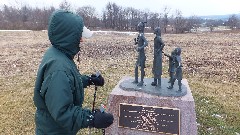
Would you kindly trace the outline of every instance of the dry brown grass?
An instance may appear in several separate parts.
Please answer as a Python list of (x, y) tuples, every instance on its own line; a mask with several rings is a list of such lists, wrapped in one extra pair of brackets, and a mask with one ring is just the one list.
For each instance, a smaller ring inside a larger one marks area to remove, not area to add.
[[(182, 57), (184, 69), (184, 78), (188, 79), (196, 102), (199, 127), (199, 133), (207, 133), (208, 127), (205, 129), (203, 120), (199, 119), (205, 119), (206, 114), (200, 111), (204, 108), (212, 109), (202, 103), (202, 97), (210, 97), (209, 101), (213, 101), (214, 108), (221, 106), (222, 110), (215, 113), (224, 113), (224, 122), (229, 123), (227, 126), (229, 127), (233, 126), (235, 132), (240, 132), (240, 91), (240, 71), (240, 33), (205, 33), (201, 34), (163, 35), (163, 39), (166, 45), (163, 51), (170, 53), (173, 48), (178, 46), (182, 48)], [(32, 102), (34, 83), (38, 66), (45, 51), (49, 45), (48, 37), (46, 32), (0, 32), (0, 118), (1, 122), (0, 127), (0, 134), (34, 134), (34, 114), (35, 108)], [(81, 48), (81, 60), (78, 65), (82, 74), (91, 74), (96, 70), (101, 70), (106, 80), (106, 85), (98, 90), (97, 97), (98, 104), (107, 102), (107, 96), (123, 75), (128, 75), (133, 76), (134, 65), (136, 57), (135, 47), (133, 44), (133, 35), (116, 34), (108, 35), (95, 34), (93, 38), (85, 40)], [(146, 73), (147, 77), (151, 77), (153, 41), (154, 35), (146, 35), (149, 44), (146, 49), (147, 57), (147, 66)], [(89, 88), (86, 92), (86, 96), (84, 106), (91, 107), (93, 96), (93, 89)], [(164, 77), (168, 77), (167, 69), (168, 61), (166, 57), (163, 58), (164, 72)], [(212, 130), (213, 134), (216, 131)], [(217, 128), (218, 125), (212, 129)]]

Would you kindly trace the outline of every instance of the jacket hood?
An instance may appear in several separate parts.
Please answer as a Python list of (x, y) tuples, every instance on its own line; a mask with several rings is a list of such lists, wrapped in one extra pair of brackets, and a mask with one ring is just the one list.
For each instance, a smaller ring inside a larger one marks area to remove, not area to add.
[(84, 24), (83, 23), (83, 19), (79, 16), (71, 12), (62, 10), (54, 11), (50, 18), (48, 28), (48, 33), (49, 39), (51, 43), (54, 47), (58, 49), (64, 53), (69, 57), (72, 59), (79, 51), (80, 49), (79, 45), (80, 43), (80, 38), (82, 37), (82, 33)]

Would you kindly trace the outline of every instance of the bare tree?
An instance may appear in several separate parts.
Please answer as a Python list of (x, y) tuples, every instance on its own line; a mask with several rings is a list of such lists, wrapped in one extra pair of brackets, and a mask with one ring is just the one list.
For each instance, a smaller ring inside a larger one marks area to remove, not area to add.
[(21, 19), (19, 10), (11, 6), (4, 5), (3, 10), (5, 24), (7, 29), (14, 29), (12, 28), (20, 29), (21, 26), (19, 24)]
[(152, 30), (153, 30), (157, 27), (160, 27), (160, 17), (158, 13), (150, 13), (150, 18), (148, 22)]
[[(189, 31), (193, 28), (197, 28), (204, 21), (195, 16), (186, 19), (182, 16), (182, 12), (177, 9), (175, 15), (169, 15), (170, 11), (170, 8), (166, 6), (163, 10), (163, 13), (159, 13), (151, 12), (148, 10), (140, 10), (130, 7), (122, 7), (114, 3), (109, 2), (106, 6), (102, 14), (101, 19), (97, 14), (95, 8), (91, 6), (87, 6), (81, 7), (77, 9), (77, 13), (83, 17), (86, 26), (94, 28), (98, 27), (110, 29), (121, 30), (134, 30), (137, 24), (141, 21), (148, 21), (147, 26), (151, 27), (152, 31), (156, 26), (161, 26), (164, 32), (168, 32), (167, 31), (168, 24), (172, 26), (172, 32), (175, 28), (176, 33), (182, 33), (187, 30)], [(48, 21), (51, 14), (56, 9), (53, 7), (47, 7), (41, 8), (35, 7), (35, 8), (25, 5), (21, 4), (21, 8), (4, 5), (0, 10), (0, 29), (29, 29), (38, 30), (47, 29)], [(207, 27), (213, 28), (220, 25), (229, 25), (232, 29), (240, 27), (240, 22), (236, 15), (231, 15), (227, 22), (220, 20), (204, 20)], [(59, 4), (60, 9), (69, 10), (71, 9), (71, 5), (68, 0), (64, 0)]]
[(235, 14), (233, 15), (231, 15), (228, 20), (227, 23), (228, 27), (229, 25), (232, 30), (237, 28), (237, 27), (239, 20)]
[(71, 4), (66, 0), (64, 0), (60, 3), (59, 8), (65, 10), (70, 10), (71, 8)]
[(126, 16), (125, 11), (123, 7), (119, 6), (119, 10), (118, 21), (119, 26), (118, 27), (119, 30), (125, 30), (126, 29), (126, 25), (127, 21), (126, 20)]
[(140, 17), (141, 12), (139, 10), (132, 8), (131, 9), (131, 28), (132, 30), (137, 28), (136, 27), (136, 26), (139, 22), (141, 20)]
[(113, 28), (113, 8), (112, 3), (109, 2), (106, 6), (106, 12), (105, 10), (106, 20), (106, 25), (107, 27), (105, 28)]
[(184, 32), (186, 29), (186, 20), (183, 18), (182, 13), (180, 10), (176, 10), (174, 22), (174, 26), (175, 26), (176, 33), (184, 33)]
[(23, 6), (20, 10), (21, 17), (21, 21), (24, 23), (28, 21), (29, 17), (29, 15), (31, 11), (30, 12), (31, 9), (25, 5), (26, 6)]
[(191, 32), (191, 28), (192, 29), (198, 30), (197, 29), (199, 26), (200, 28), (201, 20), (198, 16), (191, 16), (187, 19), (185, 20), (187, 21), (186, 24), (187, 22), (186, 27), (187, 31)]
[(118, 30), (119, 28), (118, 29), (119, 25), (119, 20), (120, 8), (116, 3), (112, 3), (113, 17), (113, 22), (112, 20), (113, 24), (112, 22), (112, 28), (115, 29), (117, 28)]
[(149, 10), (150, 9), (145, 9), (143, 12), (143, 17), (142, 15), (143, 19), (142, 21), (147, 22), (146, 27), (148, 26), (150, 15), (151, 14)]
[(130, 26), (130, 18), (131, 20), (130, 16), (131, 14), (129, 9), (131, 8), (126, 7), (128, 8), (124, 8), (122, 11), (123, 16), (121, 17), (125, 20), (123, 20), (124, 24), (123, 23), (124, 30), (129, 30)]
[(169, 23), (169, 13), (171, 9), (169, 7), (165, 6), (163, 10), (163, 20), (162, 18), (163, 23), (163, 27), (165, 34), (167, 31), (167, 27)]
[(95, 21), (97, 17), (96, 9), (93, 7), (89, 5), (90, 6), (84, 6), (77, 9), (77, 14), (78, 14), (83, 17), (85, 25), (85, 26), (90, 27), (96, 27), (96, 21)]
[(103, 14), (104, 14), (104, 20), (106, 24), (104, 25), (108, 28), (121, 30), (120, 29), (120, 27), (124, 27), (122, 26), (120, 26), (122, 22), (120, 21), (124, 20), (123, 17), (124, 17), (123, 12), (124, 14), (123, 9), (123, 8), (119, 6), (115, 3), (108, 2), (110, 3), (107, 4), (105, 9), (106, 9)]
[(3, 11), (0, 10), (0, 29), (3, 29), (4, 27), (4, 23), (5, 19), (4, 21), (4, 15)]
[(106, 11), (103, 11), (102, 19), (103, 25), (104, 23), (104, 28), (107, 28), (107, 18)]

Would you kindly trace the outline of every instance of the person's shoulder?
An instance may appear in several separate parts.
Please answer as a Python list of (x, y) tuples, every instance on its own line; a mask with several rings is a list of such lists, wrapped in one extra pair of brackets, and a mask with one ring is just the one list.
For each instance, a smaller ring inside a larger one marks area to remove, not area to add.
[(59, 70), (65, 71), (69, 69), (71, 69), (70, 64), (71, 60), (70, 62), (70, 59), (61, 55), (57, 55), (50, 53), (50, 54), (47, 52), (46, 52), (43, 58), (42, 63), (43, 65), (47, 66), (48, 69), (52, 71)]
[(66, 60), (70, 60), (65, 53), (53, 47), (50, 47), (45, 53), (44, 55), (45, 59), (50, 59), (56, 62), (61, 62), (59, 63), (66, 61)]

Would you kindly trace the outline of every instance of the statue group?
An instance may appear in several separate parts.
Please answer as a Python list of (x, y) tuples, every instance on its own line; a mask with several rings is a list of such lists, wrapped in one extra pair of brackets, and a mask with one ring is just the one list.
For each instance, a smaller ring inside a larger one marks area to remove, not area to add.
[[(161, 84), (162, 66), (162, 54), (163, 54), (169, 58), (169, 66), (168, 70), (170, 79), (169, 80), (170, 86), (166, 88), (170, 89), (173, 89), (174, 83), (177, 78), (179, 87), (178, 91), (182, 90), (181, 85), (182, 87), (181, 79), (182, 81), (182, 74), (181, 53), (181, 48), (178, 47), (174, 49), (171, 53), (171, 55), (169, 55), (163, 52), (163, 49), (165, 45), (162, 40), (161, 35), (161, 31), (160, 27), (158, 27), (154, 29), (154, 34), (156, 35), (154, 39), (154, 52), (152, 74), (153, 72), (153, 82), (150, 84), (153, 86), (157, 86), (155, 87), (161, 88)], [(148, 44), (148, 42), (144, 36), (145, 22), (140, 22), (137, 26), (137, 31), (139, 32), (137, 38), (134, 38), (135, 44), (136, 46), (137, 44), (136, 50), (138, 53), (138, 55), (135, 67), (135, 80), (132, 82), (137, 84), (137, 86), (143, 86), (144, 82), (145, 70), (144, 72), (146, 57), (144, 49)], [(138, 80), (138, 67), (140, 67), (141, 74), (140, 83)]]

